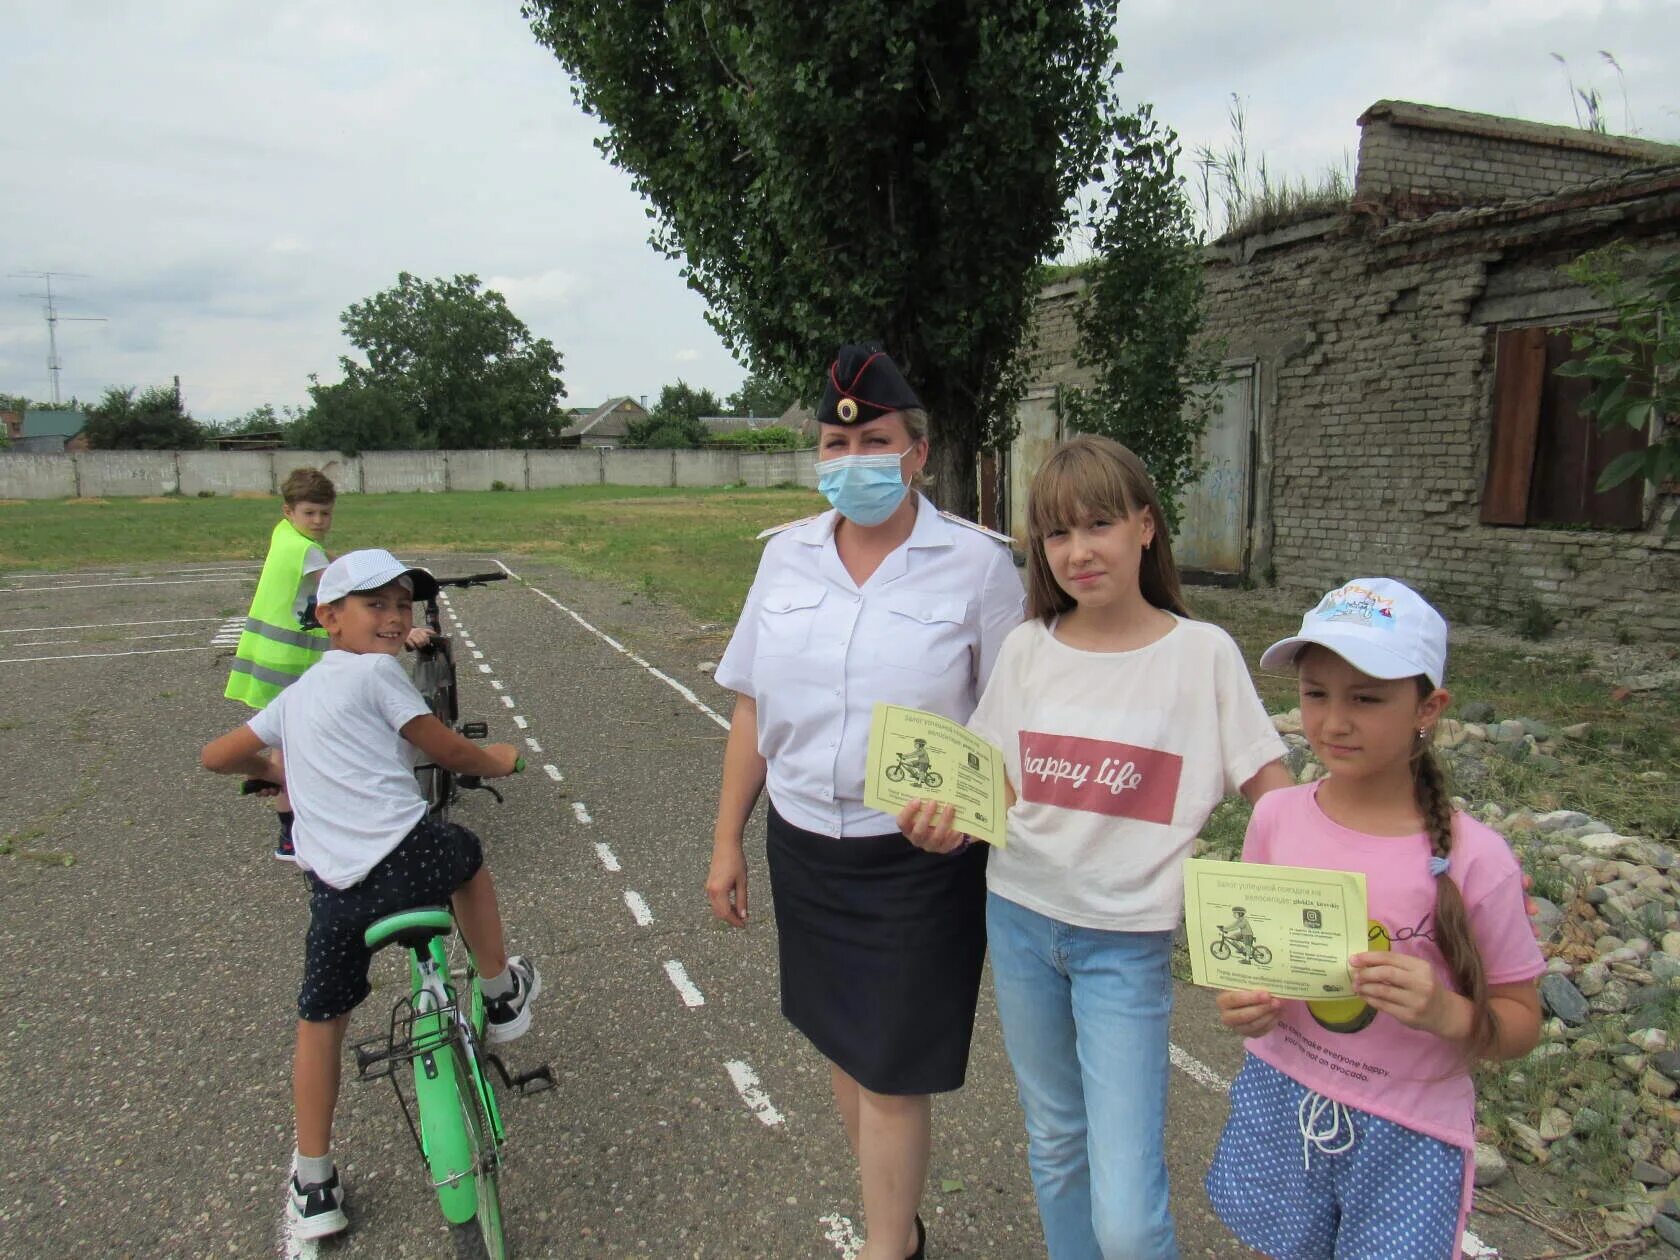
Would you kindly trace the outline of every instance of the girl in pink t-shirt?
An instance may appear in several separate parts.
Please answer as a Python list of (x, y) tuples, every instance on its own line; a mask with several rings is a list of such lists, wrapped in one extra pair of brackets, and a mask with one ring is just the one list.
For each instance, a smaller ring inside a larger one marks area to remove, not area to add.
[(1506, 1059), (1525, 1055), (1538, 1041), (1540, 1008), (1534, 981), (1545, 965), (1527, 924), (1520, 868), (1501, 836), (1453, 809), (1430, 747), (1432, 730), (1445, 707), (1446, 623), (1415, 591), (1389, 578), (1357, 579), (1327, 594), (1304, 619), (1299, 634), (1270, 647), (1261, 667), (1298, 667), (1303, 730), (1329, 777), (1268, 795), (1258, 802), (1245, 839), (1243, 861), (1362, 871), (1367, 877), (1370, 950), (1350, 958), (1356, 997), (1328, 1002), (1283, 1001), (1262, 990), (1219, 994), (1222, 1023), (1249, 1038), (1244, 1066), (1232, 1086), (1230, 1116), (1206, 1180), (1214, 1210), (1244, 1243), (1277, 1260), (1341, 1256), (1403, 1256), (1411, 1260), (1456, 1258), (1472, 1189), (1475, 1099), (1469, 1069), (1477, 1058)]

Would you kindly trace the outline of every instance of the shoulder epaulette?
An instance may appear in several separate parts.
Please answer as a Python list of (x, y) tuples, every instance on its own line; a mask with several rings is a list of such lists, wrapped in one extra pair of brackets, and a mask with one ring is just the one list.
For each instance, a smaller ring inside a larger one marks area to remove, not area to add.
[(938, 513), (942, 518), (958, 525), (980, 533), (988, 537), (1012, 547), (1015, 545), (1015, 539), (1009, 535), (996, 531), (977, 523), (942, 510)]
[(767, 528), (757, 534), (756, 539), (761, 541), (795, 527), (817, 519), (823, 514), (818, 513)]

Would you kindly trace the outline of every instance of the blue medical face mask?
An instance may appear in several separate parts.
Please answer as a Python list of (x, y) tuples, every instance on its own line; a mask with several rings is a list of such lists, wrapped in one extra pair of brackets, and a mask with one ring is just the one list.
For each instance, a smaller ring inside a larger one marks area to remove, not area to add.
[(873, 526), (884, 522), (900, 504), (908, 490), (902, 471), (902, 460), (910, 451), (876, 455), (849, 455), (818, 462), (815, 466), (819, 476), (818, 489), (843, 516), (861, 526)]

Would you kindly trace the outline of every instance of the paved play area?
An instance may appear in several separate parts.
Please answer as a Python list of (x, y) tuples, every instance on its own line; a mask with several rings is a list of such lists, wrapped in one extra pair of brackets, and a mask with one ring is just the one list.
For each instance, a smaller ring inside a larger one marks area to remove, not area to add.
[[(307, 905), (301, 874), (271, 859), (272, 813), (196, 766), (199, 747), (246, 712), (220, 694), (258, 566), (233, 563), (0, 578), (0, 837), (0, 943), (8, 959), (0, 1040), (0, 1254), (23, 1256), (253, 1256), (313, 1253), (283, 1237), (280, 1194), (291, 1149), (289, 1062)], [(857, 1252), (859, 1197), (822, 1062), (780, 1018), (761, 817), (750, 834), (752, 927), (739, 933), (712, 921), (702, 893), (730, 698), (698, 667), (720, 655), (728, 628), (698, 626), (645, 598), (509, 556), (516, 581), (451, 594), (447, 624), (457, 639), (462, 714), (526, 749), (530, 771), (505, 783), (506, 804), (469, 793), (456, 817), (482, 834), (514, 948), (539, 961), (545, 982), (530, 1035), (508, 1047), (511, 1069), (551, 1063), (556, 1091), (502, 1100), (509, 1136), (502, 1199), (516, 1256), (851, 1257)], [(967, 1088), (936, 1103), (934, 1163), (926, 1205), (930, 1257), (1042, 1258), (1021, 1120), (986, 984)], [(348, 1190), (353, 1230), (319, 1254), (349, 1257), (442, 1257), (450, 1244), (389, 1086), (358, 1083), (347, 1070), (336, 1147)], [(1179, 987), (1170, 1148), (1175, 1212), (1186, 1257), (1243, 1255), (1210, 1214), (1199, 1183), (1219, 1131), (1241, 1044), (1219, 1030), (1207, 993)], [(373, 997), (353, 1017), (351, 1039), (378, 1032), (404, 983), (396, 956), (379, 957)], [(498, 568), (497, 556), (411, 556), (443, 576)], [(1540, 1249), (1479, 1216), (1476, 1231), (1514, 1259)]]

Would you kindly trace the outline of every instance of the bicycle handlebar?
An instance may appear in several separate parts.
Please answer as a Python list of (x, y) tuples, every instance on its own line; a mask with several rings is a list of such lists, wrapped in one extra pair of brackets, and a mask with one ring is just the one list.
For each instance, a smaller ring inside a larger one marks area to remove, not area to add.
[(487, 572), (455, 578), (434, 578), (439, 587), (467, 587), (487, 584), (491, 582), (507, 580), (507, 574), (502, 572)]

